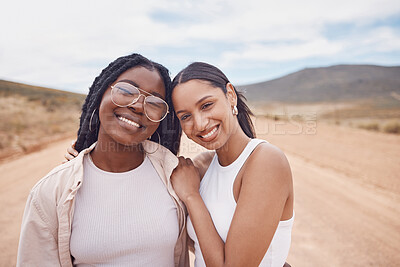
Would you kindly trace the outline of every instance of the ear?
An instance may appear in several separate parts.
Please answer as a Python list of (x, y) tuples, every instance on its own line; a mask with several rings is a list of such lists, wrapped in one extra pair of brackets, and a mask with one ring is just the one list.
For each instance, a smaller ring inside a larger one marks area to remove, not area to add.
[(229, 103), (230, 101), (231, 106), (236, 106), (237, 104), (237, 95), (234, 88), (232, 84), (228, 82), (226, 85), (226, 89), (227, 91), (226, 95), (228, 99)]

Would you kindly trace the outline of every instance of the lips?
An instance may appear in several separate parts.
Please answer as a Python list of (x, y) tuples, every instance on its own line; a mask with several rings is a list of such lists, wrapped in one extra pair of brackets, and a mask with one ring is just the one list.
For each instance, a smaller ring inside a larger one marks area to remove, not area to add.
[(137, 128), (142, 128), (143, 126), (133, 120), (134, 119), (129, 116), (121, 115), (116, 114), (117, 119), (129, 125), (130, 126)]
[(210, 142), (211, 141), (217, 136), (219, 128), (219, 125), (217, 125), (213, 127), (208, 129), (209, 130), (204, 131), (200, 134), (198, 135), (202, 140), (202, 141), (206, 142)]

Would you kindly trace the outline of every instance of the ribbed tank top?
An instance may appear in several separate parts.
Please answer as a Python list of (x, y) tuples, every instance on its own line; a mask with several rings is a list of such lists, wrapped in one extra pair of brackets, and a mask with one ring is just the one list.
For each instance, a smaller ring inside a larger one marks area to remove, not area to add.
[[(252, 139), (239, 156), (233, 163), (227, 166), (221, 166), (219, 163), (217, 153), (214, 157), (200, 184), (199, 192), (211, 216), (216, 229), (221, 238), (225, 242), (237, 204), (233, 194), (233, 184), (240, 170), (250, 155), (259, 144), (267, 141), (258, 139)], [(268, 249), (264, 257), (259, 266), (278, 267), (282, 267), (284, 264), (288, 255), (291, 241), (291, 232), (294, 216), (290, 219), (285, 221), (280, 221), (276, 231)], [(189, 216), (187, 224), (187, 228), (190, 238), (194, 241), (195, 251), (195, 267), (206, 266), (201, 252), (198, 240)]]
[(71, 233), (70, 248), (74, 266), (174, 266), (174, 250), (179, 234), (179, 227), (176, 208), (175, 204), (150, 160), (146, 157), (140, 166), (132, 170), (121, 173), (112, 173), (101, 170), (94, 164), (89, 154), (84, 156), (84, 177), (81, 187), (77, 193)]

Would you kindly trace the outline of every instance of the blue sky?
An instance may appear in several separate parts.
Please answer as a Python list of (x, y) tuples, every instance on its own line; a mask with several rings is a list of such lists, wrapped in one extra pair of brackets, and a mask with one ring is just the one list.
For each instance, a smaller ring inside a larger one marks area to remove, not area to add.
[(239, 85), (270, 80), (304, 68), (344, 64), (372, 64), (389, 66), (400, 65), (400, 1), (386, 0), (339, 0), (269, 1), (255, 0), (237, 1), (202, 0), (136, 1), (117, 0), (113, 1), (40, 1), (21, 0), (3, 3), (0, 21), (2, 36), (0, 44), (0, 78), (77, 92), (86, 93), (93, 80), (108, 63), (122, 55), (137, 52), (168, 67), (172, 76), (191, 62), (204, 61), (220, 67), (234, 84)]

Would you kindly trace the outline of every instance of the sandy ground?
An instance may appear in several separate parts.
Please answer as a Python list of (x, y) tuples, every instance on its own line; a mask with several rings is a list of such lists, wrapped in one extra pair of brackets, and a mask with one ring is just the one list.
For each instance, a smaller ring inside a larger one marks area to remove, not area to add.
[[(311, 120), (301, 125), (295, 122), (276, 122), (259, 119), (255, 121), (258, 137), (265, 139), (281, 148), (287, 156), (292, 168), (295, 190), (295, 208), (296, 216), (292, 238), (292, 247), (287, 261), (293, 266), (400, 266), (400, 136), (390, 135), (327, 125)], [(27, 195), (32, 186), (53, 167), (60, 163), (70, 140), (65, 140), (53, 144), (46, 149), (0, 165), (0, 266), (15, 266), (21, 218)], [(195, 155), (201, 149), (185, 140), (182, 147), (182, 154), (188, 156)]]

